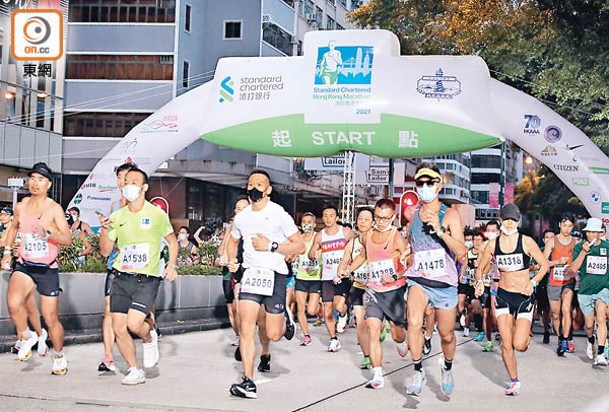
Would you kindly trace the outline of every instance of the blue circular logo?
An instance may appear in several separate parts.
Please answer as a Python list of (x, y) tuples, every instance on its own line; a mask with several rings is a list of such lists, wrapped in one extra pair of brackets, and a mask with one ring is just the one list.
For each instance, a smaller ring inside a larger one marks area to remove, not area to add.
[(558, 126), (550, 125), (545, 129), (544, 134), (545, 139), (550, 143), (556, 143), (560, 140), (562, 136), (562, 132)]

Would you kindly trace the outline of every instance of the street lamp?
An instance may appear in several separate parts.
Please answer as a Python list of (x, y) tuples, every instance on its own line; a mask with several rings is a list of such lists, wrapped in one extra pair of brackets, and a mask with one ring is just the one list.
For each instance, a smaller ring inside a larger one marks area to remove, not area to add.
[(9, 178), (8, 181), (8, 186), (12, 189), (13, 193), (12, 205), (13, 211), (15, 208), (17, 203), (18, 197), (18, 192), (21, 187), (23, 187), (24, 183), (24, 179), (22, 178)]

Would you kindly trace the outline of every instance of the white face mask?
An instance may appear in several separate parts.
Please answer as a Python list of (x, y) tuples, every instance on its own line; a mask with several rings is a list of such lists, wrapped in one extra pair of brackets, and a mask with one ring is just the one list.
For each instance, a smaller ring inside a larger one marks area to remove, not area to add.
[(497, 232), (486, 232), (485, 235), (488, 240), (492, 240), (496, 239), (498, 235)]
[(136, 200), (140, 197), (140, 187), (133, 185), (125, 185), (123, 189), (123, 196), (128, 200), (126, 201), (132, 202)]
[(182, 233), (178, 234), (178, 239), (179, 241), (183, 241), (187, 239), (187, 235), (185, 234), (180, 234)]
[(500, 229), (505, 235), (509, 236), (514, 234), (518, 232), (518, 228), (517, 227), (511, 231), (507, 229), (503, 224), (500, 228)]
[(471, 249), (473, 246), (473, 241), (468, 241), (470, 240), (466, 241), (465, 242), (465, 246), (469, 249)]
[(436, 185), (434, 185), (430, 186), (426, 184), (421, 187), (417, 187), (416, 190), (418, 195), (422, 202), (426, 203), (430, 203), (435, 200), (437, 196), (436, 189)]

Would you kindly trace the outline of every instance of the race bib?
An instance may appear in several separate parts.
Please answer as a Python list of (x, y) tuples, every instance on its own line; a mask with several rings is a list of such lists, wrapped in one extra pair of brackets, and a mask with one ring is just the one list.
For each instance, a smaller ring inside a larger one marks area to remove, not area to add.
[(432, 249), (434, 250), (421, 251), (415, 252), (414, 261), (414, 267), (417, 272), (422, 272), (429, 275), (432, 279), (442, 277), (446, 275), (445, 270), (447, 266), (445, 258), (445, 253), (444, 249)]
[(244, 271), (241, 283), (241, 290), (242, 292), (266, 296), (273, 296), (275, 273), (272, 269), (258, 268), (249, 268)]
[(381, 283), (381, 277), (386, 274), (390, 276), (397, 276), (394, 265), (393, 259), (387, 259), (379, 261), (373, 262), (369, 262), (369, 283)]
[(605, 275), (607, 272), (607, 256), (588, 256), (586, 266), (586, 273), (590, 274), (599, 275)]
[(133, 244), (124, 246), (121, 250), (121, 271), (132, 270), (137, 270), (145, 268), (149, 263), (150, 252), (149, 251), (149, 243), (144, 243), (140, 244)]
[(497, 266), (500, 271), (509, 272), (519, 271), (524, 269), (524, 261), (522, 253), (515, 253), (517, 254), (501, 255), (496, 255)]
[(567, 265), (563, 265), (561, 266), (555, 266), (553, 269), (553, 278), (558, 281), (562, 281), (567, 280), (571, 278), (571, 276), (565, 274), (565, 273), (569, 266)]
[(475, 279), (475, 269), (469, 268), (469, 267), (465, 270), (464, 277), (464, 278), (470, 281), (476, 280)]
[(31, 233), (26, 233), (23, 238), (24, 246), (23, 250), (24, 258), (28, 259), (37, 258), (42, 258), (46, 257), (49, 249), (47, 240), (35, 234)]
[(341, 263), (344, 253), (343, 249), (338, 251), (326, 252), (322, 254), (323, 262), (323, 267), (322, 280), (332, 280), (336, 273), (338, 266)]
[(313, 271), (317, 271), (319, 269), (319, 265), (317, 259), (312, 260), (307, 257), (302, 257), (300, 261), (300, 268), (305, 271), (309, 272)]
[(367, 284), (369, 276), (369, 269), (368, 265), (362, 265), (361, 267), (357, 269), (354, 273), (354, 281), (364, 285)]

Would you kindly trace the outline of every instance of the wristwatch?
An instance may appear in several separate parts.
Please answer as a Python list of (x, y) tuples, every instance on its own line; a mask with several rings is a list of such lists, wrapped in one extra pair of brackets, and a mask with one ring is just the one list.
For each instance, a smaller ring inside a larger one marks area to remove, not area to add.
[(271, 245), (270, 251), (273, 252), (274, 252), (278, 249), (278, 245), (279, 246), (277, 242), (272, 242)]

